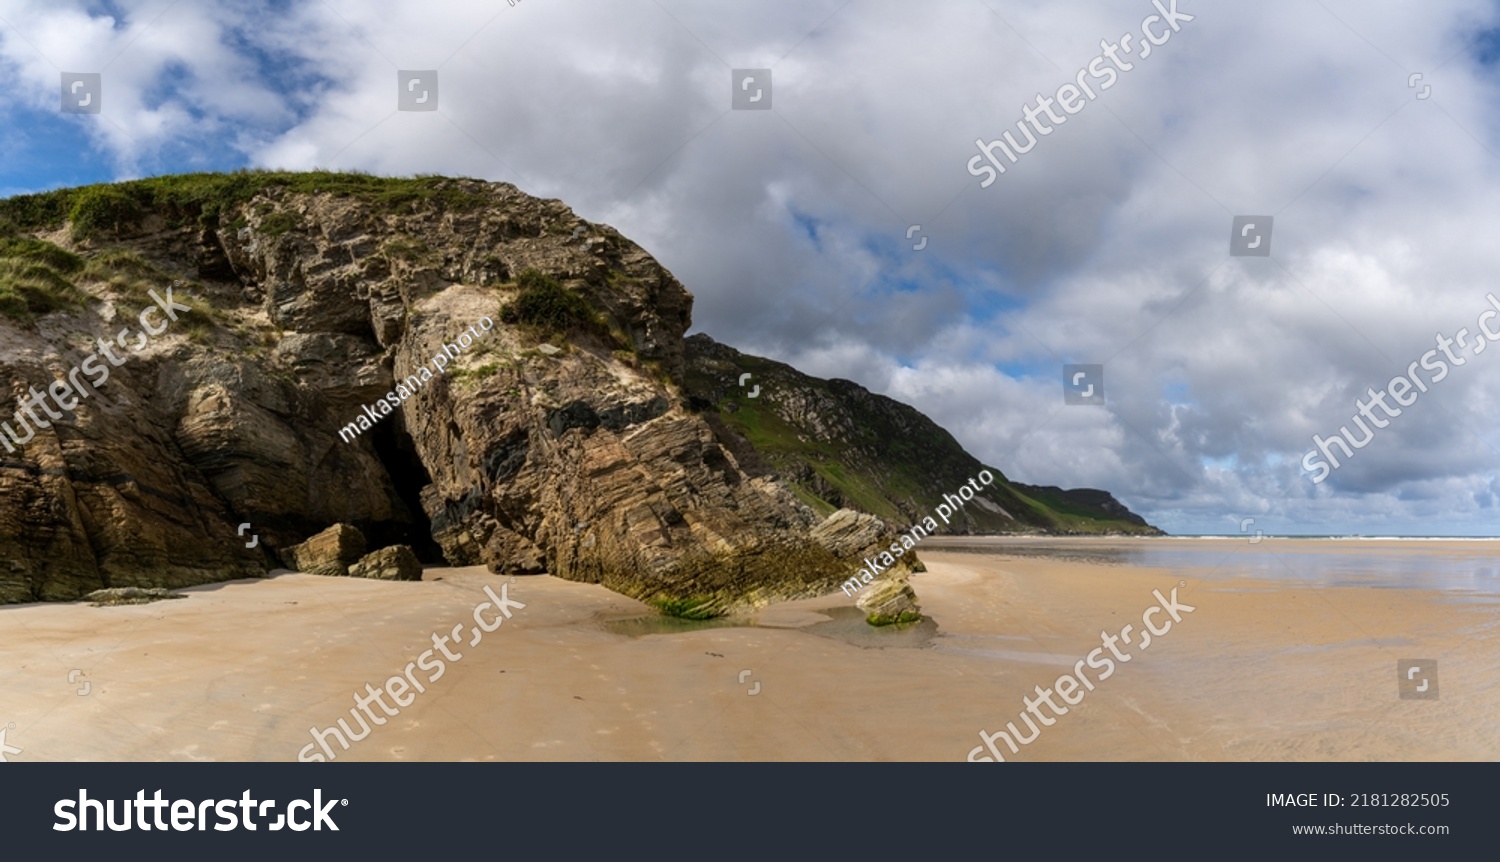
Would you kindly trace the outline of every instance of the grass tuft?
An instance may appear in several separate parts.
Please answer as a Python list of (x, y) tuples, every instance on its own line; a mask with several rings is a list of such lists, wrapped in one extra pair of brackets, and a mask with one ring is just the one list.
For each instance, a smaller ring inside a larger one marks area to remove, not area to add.
[(9, 258), (0, 260), (0, 313), (18, 322), (29, 323), (37, 316), (69, 308), (80, 308), (84, 305), (85, 297), (68, 278), (49, 265), (33, 260)]
[(517, 298), (503, 308), (500, 315), (503, 323), (524, 325), (547, 334), (565, 334), (572, 328), (593, 325), (594, 316), (588, 304), (581, 298), (565, 289), (557, 280), (534, 269), (528, 269), (519, 275), (517, 282), (521, 289)]
[(303, 228), (303, 223), (301, 217), (295, 213), (289, 212), (273, 212), (263, 218), (260, 224), (260, 231), (264, 234), (271, 237), (278, 237), (292, 230)]
[(62, 274), (71, 275), (83, 269), (85, 265), (83, 258), (52, 243), (28, 237), (16, 236), (6, 236), (0, 239), (0, 258), (30, 261), (43, 264)]
[(68, 212), (73, 239), (90, 239), (107, 233), (116, 235), (139, 221), (143, 214), (141, 205), (134, 197), (114, 186), (106, 185), (97, 185), (80, 189), (72, 202)]

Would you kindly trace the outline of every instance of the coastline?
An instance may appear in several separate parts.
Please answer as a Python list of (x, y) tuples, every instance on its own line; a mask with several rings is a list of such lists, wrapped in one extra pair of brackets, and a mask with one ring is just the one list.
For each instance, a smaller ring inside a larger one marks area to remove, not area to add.
[[(647, 606), (599, 587), (542, 576), (517, 577), (509, 593), (527, 606), (494, 638), (487, 638), (419, 699), (338, 760), (963, 760), (983, 729), (993, 732), (1013, 718), (1035, 685), (1047, 686), (1083, 655), (1173, 586), (1196, 610), (1011, 760), (1492, 760), (1500, 758), (1500, 673), (1491, 662), (1500, 647), (1500, 601), (1443, 590), (1310, 585), (1297, 578), (1236, 577), (1200, 568), (1171, 569), (961, 552), (930, 545), (921, 554), (929, 570), (910, 579), (933, 627), (892, 633), (889, 647), (838, 628), (853, 602), (841, 593), (764, 608), (749, 625), (660, 625)], [(383, 582), (293, 574), (189, 588), (187, 600), (107, 609), (68, 603), (0, 608), (0, 661), (17, 760), (294, 760), (313, 726), (325, 727), (368, 682), (378, 686), (429, 645), (429, 635), (468, 615), (486, 586), (509, 582), (480, 568), (428, 569), (422, 582)], [(1441, 700), (1400, 700), (1395, 662), (1415, 656), (1441, 662)], [(91, 685), (86, 696), (67, 678), (74, 669)], [(1444, 551), (1489, 556), (1487, 546)], [(1080, 547), (1102, 540), (1049, 539)]]

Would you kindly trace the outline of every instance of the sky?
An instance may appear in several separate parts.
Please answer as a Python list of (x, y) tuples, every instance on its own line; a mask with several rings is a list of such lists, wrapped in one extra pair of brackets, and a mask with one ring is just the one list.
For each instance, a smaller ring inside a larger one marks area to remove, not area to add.
[[(655, 255), (696, 295), (693, 330), (819, 376), (845, 378), (919, 408), (1013, 481), (1105, 489), (1168, 533), (1495, 535), (1500, 522), (1500, 349), (1482, 352), (1500, 250), (1499, 7), (1490, 1), (1310, 0), (1035, 2), (1028, 0), (763, 0), (754, 4), (676, 0), (315, 0), (311, 2), (0, 2), (0, 195), (168, 173), (256, 167), (481, 177), (566, 202), (583, 218), (612, 225)], [(435, 110), (397, 110), (400, 71), (436, 72)], [(63, 112), (63, 73), (99, 73), (98, 113)], [(1305, 460), (1315, 440), (1360, 430), (1336, 470)], [(1036, 144), (995, 172), (979, 150), (1007, 130), (1022, 148), (1031, 130)], [(1408, 373), (1424, 388), (1385, 409), (1370, 399)], [(1232, 254), (1236, 217), (1255, 225), (1237, 239), (1261, 254)]]

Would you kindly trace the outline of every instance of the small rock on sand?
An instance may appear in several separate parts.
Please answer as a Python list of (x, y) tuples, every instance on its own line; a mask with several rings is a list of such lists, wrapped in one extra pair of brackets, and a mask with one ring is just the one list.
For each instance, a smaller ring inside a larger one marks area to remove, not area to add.
[(83, 599), (90, 602), (95, 607), (142, 604), (169, 599), (187, 598), (185, 594), (162, 588), (123, 587), (97, 590), (85, 595)]

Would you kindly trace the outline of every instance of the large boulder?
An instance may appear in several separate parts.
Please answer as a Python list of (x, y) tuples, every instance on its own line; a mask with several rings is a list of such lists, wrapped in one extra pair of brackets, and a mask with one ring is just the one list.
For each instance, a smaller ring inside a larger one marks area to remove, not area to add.
[(283, 555), (288, 565), (302, 573), (330, 576), (346, 576), (350, 574), (349, 567), (360, 561), (366, 554), (367, 544), (364, 536), (356, 527), (341, 523), (328, 528), (302, 543), (286, 549)]
[(906, 578), (887, 574), (880, 577), (859, 595), (855, 605), (868, 614), (866, 620), (870, 625), (878, 626), (919, 621), (922, 617), (917, 597)]
[(422, 577), (422, 566), (412, 549), (405, 545), (397, 545), (380, 549), (365, 556), (349, 567), (348, 574), (353, 577), (387, 580), (420, 581)]

